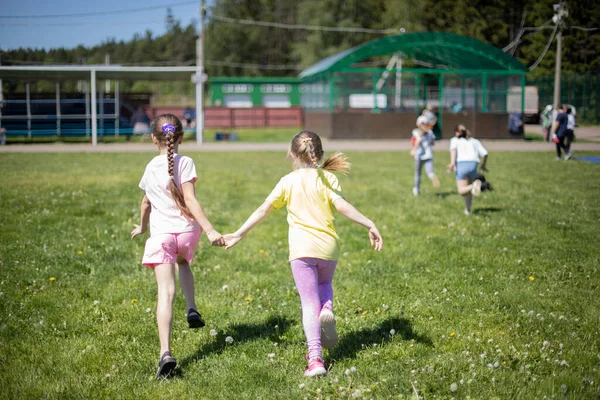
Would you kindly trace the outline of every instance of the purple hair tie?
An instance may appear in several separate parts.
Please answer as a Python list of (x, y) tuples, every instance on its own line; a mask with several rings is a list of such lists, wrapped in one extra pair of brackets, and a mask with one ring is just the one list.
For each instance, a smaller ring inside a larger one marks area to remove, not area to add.
[(168, 132), (175, 133), (175, 128), (173, 124), (168, 123), (164, 123), (162, 126), (162, 131), (164, 135), (168, 135), (170, 133)]

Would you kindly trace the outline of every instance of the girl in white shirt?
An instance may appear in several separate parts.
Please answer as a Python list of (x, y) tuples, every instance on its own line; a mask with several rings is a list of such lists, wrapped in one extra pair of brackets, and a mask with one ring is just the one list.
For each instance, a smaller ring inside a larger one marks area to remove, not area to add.
[(208, 220), (195, 196), (196, 168), (191, 158), (177, 154), (178, 146), (183, 140), (183, 129), (180, 120), (173, 114), (161, 114), (151, 124), (153, 143), (158, 146), (160, 154), (148, 163), (139, 185), (145, 193), (141, 203), (140, 223), (131, 233), (131, 239), (146, 231), (150, 223), (150, 237), (147, 241), (142, 263), (154, 270), (158, 287), (157, 320), (161, 350), (157, 378), (168, 377), (176, 366), (176, 360), (171, 355), (170, 342), (175, 292), (175, 271), (178, 266), (180, 283), (186, 300), (187, 318), (190, 328), (201, 328), (205, 324), (195, 304), (193, 275), (189, 264), (193, 258), (201, 233), (205, 231), (212, 245), (223, 246), (225, 241)]
[(463, 124), (455, 126), (455, 137), (450, 140), (451, 163), (448, 166), (448, 172), (456, 171), (457, 192), (465, 198), (465, 214), (470, 215), (472, 196), (479, 196), (482, 189), (482, 181), (477, 179), (477, 168), (482, 157), (480, 169), (487, 172), (486, 164), (488, 153), (479, 140), (469, 137), (469, 132)]

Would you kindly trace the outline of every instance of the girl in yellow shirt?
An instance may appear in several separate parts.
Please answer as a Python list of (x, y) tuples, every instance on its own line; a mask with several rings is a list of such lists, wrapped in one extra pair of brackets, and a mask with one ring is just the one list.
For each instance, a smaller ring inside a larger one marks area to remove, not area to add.
[(301, 301), (303, 326), (307, 340), (309, 367), (304, 371), (304, 376), (315, 376), (327, 374), (322, 357), (322, 347), (331, 349), (338, 341), (332, 307), (333, 294), (332, 280), (339, 255), (339, 239), (334, 226), (334, 208), (347, 218), (367, 228), (371, 245), (379, 252), (383, 246), (383, 240), (375, 224), (344, 199), (339, 182), (333, 172), (349, 173), (350, 167), (346, 156), (338, 152), (329, 157), (323, 164), (319, 164), (324, 154), (320, 138), (315, 132), (303, 131), (293, 137), (288, 155), (293, 163), (294, 171), (282, 178), (264, 202), (235, 233), (224, 236), (227, 250), (236, 245), (253, 227), (266, 218), (273, 208), (278, 209), (286, 205), (288, 213), (290, 260), (292, 272)]

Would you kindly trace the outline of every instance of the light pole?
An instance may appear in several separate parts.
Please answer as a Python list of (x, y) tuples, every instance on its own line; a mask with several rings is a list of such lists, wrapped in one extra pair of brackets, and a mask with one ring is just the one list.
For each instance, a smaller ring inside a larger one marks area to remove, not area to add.
[(192, 77), (192, 81), (196, 83), (196, 140), (197, 144), (203, 144), (204, 122), (203, 95), (205, 77), (203, 63), (204, 59), (204, 21), (206, 13), (205, 6), (205, 0), (202, 0), (200, 10), (200, 23), (199, 36), (197, 42), (197, 61), (196, 74)]
[(569, 16), (565, 1), (558, 4), (554, 4), (554, 10), (556, 13), (553, 17), (553, 21), (557, 26), (557, 44), (555, 68), (554, 94), (553, 105), (555, 107), (561, 103), (561, 70), (562, 48), (562, 32), (564, 25), (564, 19)]

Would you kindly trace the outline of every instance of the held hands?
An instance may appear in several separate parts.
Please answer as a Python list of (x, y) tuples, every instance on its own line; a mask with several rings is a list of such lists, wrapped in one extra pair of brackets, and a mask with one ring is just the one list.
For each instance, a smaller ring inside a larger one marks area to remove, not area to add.
[(133, 238), (143, 233), (146, 231), (146, 227), (135, 224), (134, 225), (135, 229), (131, 231), (131, 239), (135, 239)]
[(448, 173), (452, 173), (452, 172), (456, 171), (456, 164), (454, 163), (450, 163), (446, 168), (446, 172)]
[(232, 234), (227, 234), (224, 236), (225, 242), (225, 249), (229, 249), (233, 247), (243, 239), (243, 236), (240, 235), (235, 233), (230, 233)]
[(225, 241), (223, 237), (220, 233), (215, 230), (211, 230), (213, 231), (207, 231), (206, 234), (212, 246), (222, 247), (225, 246)]
[(383, 240), (377, 228), (373, 225), (369, 230), (369, 237), (371, 245), (373, 246), (376, 251), (381, 251), (383, 247)]
[(485, 172), (489, 172), (489, 171), (485, 165), (481, 165), (480, 168), (481, 171)]

